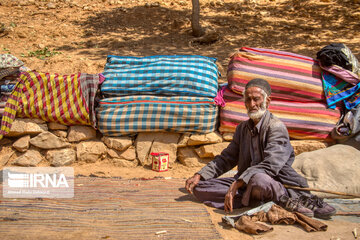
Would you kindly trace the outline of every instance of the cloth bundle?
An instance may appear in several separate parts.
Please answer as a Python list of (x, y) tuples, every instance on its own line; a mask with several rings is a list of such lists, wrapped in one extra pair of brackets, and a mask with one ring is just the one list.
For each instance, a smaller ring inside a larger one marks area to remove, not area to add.
[(21, 70), (22, 71), (28, 70), (24, 65), (22, 61), (18, 59), (14, 56), (9, 54), (0, 54), (0, 115), (3, 115), (5, 109), (5, 105), (11, 93), (14, 89), (18, 78)]
[[(290, 137), (294, 139), (316, 139), (321, 140), (330, 139), (330, 133), (338, 121), (341, 112), (337, 109), (327, 109), (325, 103), (311, 102), (303, 103), (305, 102), (286, 101), (272, 100), (269, 106), (269, 111), (283, 121), (288, 130)], [(236, 127), (239, 123), (248, 119), (247, 112), (244, 101), (243, 96), (235, 93), (225, 86), (223, 94), (225, 105), (220, 111), (220, 123), (219, 132), (235, 132)]]
[(101, 92), (107, 97), (115, 96), (151, 94), (152, 95), (189, 96), (193, 96), (214, 98), (216, 96), (218, 87), (218, 70), (215, 63), (217, 59), (203, 56), (189, 55), (180, 55), (168, 56), (164, 55), (143, 57), (115, 56), (111, 55), (107, 57), (107, 62), (103, 73), (105, 77), (105, 81), (101, 87)]
[(5, 110), (1, 122), (0, 139), (10, 131), (12, 123), (16, 116), (21, 117), (38, 118), (48, 122), (57, 122), (66, 125), (91, 125), (96, 128), (95, 101), (95, 95), (97, 91), (99, 83), (102, 83), (104, 77), (100, 74), (91, 74), (81, 73), (69, 75), (64, 75), (44, 73), (33, 71), (20, 72), (21, 73), (14, 89), (5, 105)]
[(100, 100), (99, 106), (96, 110), (97, 114), (98, 124), (99, 131), (105, 135), (110, 136), (119, 136), (141, 132), (164, 131), (179, 132), (208, 133), (214, 131), (215, 129), (218, 110), (213, 99), (202, 97), (172, 96), (173, 97), (143, 95), (137, 96), (128, 96), (108, 98)]
[(247, 215), (241, 216), (235, 224), (235, 228), (241, 231), (251, 234), (260, 234), (268, 232), (274, 229), (272, 227), (259, 222), (268, 222), (272, 224), (284, 224), (289, 225), (298, 224), (305, 229), (304, 230), (308, 232), (325, 231), (327, 230), (327, 225), (315, 219), (310, 218), (300, 213), (294, 212), (294, 213), (287, 211), (274, 203), (268, 212), (261, 211), (254, 214), (250, 216)]
[(334, 108), (339, 105), (342, 109), (342, 115), (335, 128), (332, 132), (332, 138), (339, 140), (344, 140), (356, 136), (355, 140), (360, 141), (360, 137), (358, 134), (360, 130), (359, 124), (360, 120), (360, 115), (359, 111), (360, 107), (360, 65), (357, 59), (346, 45), (341, 43), (333, 43), (326, 46), (317, 53), (317, 58), (319, 59), (322, 70), (322, 78), (327, 104), (329, 108)]

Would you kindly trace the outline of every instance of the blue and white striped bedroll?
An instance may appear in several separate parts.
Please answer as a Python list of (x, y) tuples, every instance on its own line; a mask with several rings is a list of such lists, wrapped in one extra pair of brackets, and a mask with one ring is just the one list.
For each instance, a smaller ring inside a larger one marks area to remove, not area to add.
[(147, 94), (156, 95), (163, 95), (194, 96), (215, 98), (218, 88), (218, 69), (215, 63), (217, 58), (195, 55), (162, 55), (143, 57), (119, 56), (108, 55), (103, 75), (105, 76), (105, 80), (101, 87), (101, 92), (108, 97), (114, 96), (135, 95)]
[(145, 95), (139, 95), (137, 96), (127, 96), (102, 99), (99, 104), (99, 106), (96, 110), (98, 122), (99, 131), (106, 136), (120, 136), (133, 133), (144, 132), (164, 131), (173, 132), (207, 133), (215, 131), (218, 109), (212, 98), (198, 97), (174, 96), (170, 97)]

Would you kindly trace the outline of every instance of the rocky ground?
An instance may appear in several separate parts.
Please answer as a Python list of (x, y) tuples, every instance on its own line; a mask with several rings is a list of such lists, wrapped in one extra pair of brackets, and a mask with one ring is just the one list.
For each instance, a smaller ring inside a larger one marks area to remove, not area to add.
[[(209, 31), (217, 33), (218, 40), (211, 44), (201, 44), (191, 34), (191, 1), (182, 0), (26, 0), (1, 0), (0, 5), (0, 54), (9, 53), (21, 59), (27, 67), (40, 71), (52, 73), (69, 74), (78, 72), (95, 73), (102, 72), (108, 55), (121, 55), (140, 56), (170, 54), (198, 54), (217, 58), (222, 74), (219, 82), (226, 82), (226, 70), (229, 55), (241, 46), (268, 48), (287, 51), (313, 57), (322, 47), (335, 42), (341, 42), (347, 45), (358, 58), (360, 57), (360, 1), (356, 0), (200, 0), (201, 13), (201, 24)], [(145, 167), (126, 168), (122, 167), (115, 168), (111, 162), (102, 161), (93, 163), (74, 164), (77, 174), (104, 176), (121, 176), (127, 178), (140, 177), (151, 178), (160, 174)], [(163, 177), (187, 178), (200, 168), (175, 163), (170, 171), (162, 173)], [(210, 209), (214, 222), (225, 239), (236, 239), (240, 236), (246, 239), (251, 237), (229, 230), (224, 230), (218, 222), (221, 214)], [(311, 235), (305, 235), (298, 231), (289, 230), (286, 227), (268, 239), (285, 239), (293, 233), (303, 239), (312, 239)], [(353, 225), (346, 227), (346, 223), (330, 224), (334, 230), (338, 228), (341, 239), (348, 239), (346, 234)], [(316, 239), (330, 239), (331, 235), (316, 235)], [(331, 229), (330, 233), (336, 237), (336, 231)]]

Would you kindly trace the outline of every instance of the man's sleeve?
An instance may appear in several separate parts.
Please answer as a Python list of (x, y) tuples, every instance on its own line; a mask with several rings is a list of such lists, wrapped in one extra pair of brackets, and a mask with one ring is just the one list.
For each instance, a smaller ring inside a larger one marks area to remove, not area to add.
[(240, 133), (240, 126), (238, 125), (232, 141), (231, 142), (228, 146), (228, 147), (223, 150), (221, 154), (216, 156), (213, 161), (210, 162), (197, 173), (201, 175), (201, 176), (203, 180), (207, 180), (209, 179), (216, 178), (226, 172), (230, 170), (236, 166), (239, 160), (239, 155)]
[(275, 121), (270, 124), (268, 132), (267, 140), (267, 144), (264, 150), (264, 160), (260, 163), (254, 166), (250, 167), (240, 175), (239, 179), (243, 180), (247, 184), (252, 176), (257, 173), (265, 173), (271, 177), (275, 177), (288, 161), (293, 149), (290, 143), (287, 130), (284, 124), (279, 121)]

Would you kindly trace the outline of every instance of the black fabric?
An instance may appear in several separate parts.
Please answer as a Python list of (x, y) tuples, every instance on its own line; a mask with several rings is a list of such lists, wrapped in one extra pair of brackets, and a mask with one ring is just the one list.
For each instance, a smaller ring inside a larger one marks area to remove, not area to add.
[(341, 50), (345, 48), (346, 47), (344, 44), (340, 43), (333, 43), (331, 44), (326, 46), (321, 49), (317, 54), (317, 58), (321, 63), (322, 65), (326, 66), (337, 65), (342, 67), (347, 70), (352, 71), (352, 65), (348, 58)]

